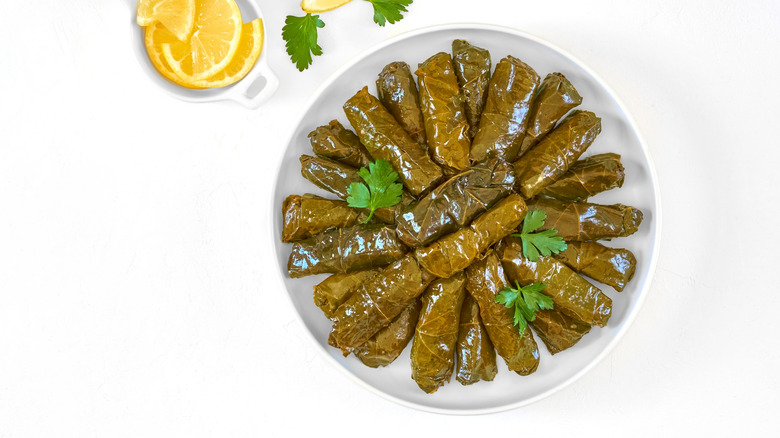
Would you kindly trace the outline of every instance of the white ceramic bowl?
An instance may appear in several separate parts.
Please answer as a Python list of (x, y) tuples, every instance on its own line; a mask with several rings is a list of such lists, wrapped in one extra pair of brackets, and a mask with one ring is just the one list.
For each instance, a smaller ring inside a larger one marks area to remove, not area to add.
[[(170, 94), (185, 101), (194, 102), (209, 102), (225, 100), (231, 100), (239, 103), (248, 108), (256, 108), (272, 96), (278, 87), (279, 81), (268, 65), (267, 45), (267, 31), (264, 37), (264, 47), (258, 60), (250, 72), (243, 78), (234, 84), (224, 87), (209, 89), (189, 89), (178, 85), (164, 78), (154, 67), (148, 57), (144, 42), (144, 29), (135, 23), (135, 10), (136, 0), (127, 0), (131, 10), (133, 32), (132, 45), (137, 59), (143, 70), (155, 84)], [(254, 0), (236, 0), (242, 14), (242, 18), (244, 23), (263, 17), (262, 13)], [(264, 28), (268, 26), (265, 22)]]
[[(313, 346), (354, 381), (377, 394), (406, 406), (439, 413), (458, 414), (480, 414), (510, 409), (531, 403), (561, 389), (581, 376), (607, 355), (625, 333), (637, 314), (648, 292), (657, 260), (660, 228), (660, 208), (657, 178), (646, 147), (633, 121), (610, 88), (583, 64), (561, 50), (540, 39), (512, 29), (486, 25), (447, 25), (413, 31), (384, 42), (345, 65), (323, 84), (302, 110), (301, 119), (292, 134), (280, 165), (273, 199), (271, 224), (279, 272), (291, 302), (306, 329), (312, 336)], [(593, 111), (602, 118), (603, 131), (585, 155), (612, 151), (621, 154), (626, 170), (626, 182), (622, 188), (600, 194), (591, 200), (600, 203), (622, 203), (636, 206), (644, 212), (644, 220), (638, 232), (630, 237), (613, 240), (609, 245), (629, 248), (639, 259), (635, 277), (621, 294), (608, 286), (597, 284), (613, 301), (613, 313), (607, 327), (593, 329), (574, 347), (552, 357), (539, 340), (541, 360), (537, 373), (523, 377), (509, 371), (499, 357), (499, 371), (494, 381), (462, 386), (454, 379), (432, 395), (423, 393), (410, 378), (409, 346), (390, 367), (376, 369), (368, 368), (353, 356), (343, 358), (339, 351), (326, 344), (331, 325), (312, 301), (312, 286), (325, 278), (325, 275), (291, 280), (285, 271), (291, 245), (281, 243), (282, 216), (281, 205), (288, 194), (314, 193), (334, 198), (315, 187), (300, 175), (299, 155), (312, 153), (307, 136), (312, 129), (335, 118), (348, 126), (341, 105), (365, 84), (373, 90), (376, 77), (386, 63), (402, 59), (413, 67), (438, 51), (450, 51), (451, 40), (460, 38), (490, 50), (494, 64), (506, 55), (514, 55), (532, 66), (542, 77), (550, 72), (563, 72), (585, 99), (580, 108)]]

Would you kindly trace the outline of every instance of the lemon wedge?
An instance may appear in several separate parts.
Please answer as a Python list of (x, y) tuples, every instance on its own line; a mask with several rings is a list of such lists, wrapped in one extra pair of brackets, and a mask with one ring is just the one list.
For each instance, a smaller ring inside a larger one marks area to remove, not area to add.
[(326, 12), (337, 8), (351, 1), (352, 0), (302, 0), (301, 7), (305, 12), (309, 13), (313, 13)]

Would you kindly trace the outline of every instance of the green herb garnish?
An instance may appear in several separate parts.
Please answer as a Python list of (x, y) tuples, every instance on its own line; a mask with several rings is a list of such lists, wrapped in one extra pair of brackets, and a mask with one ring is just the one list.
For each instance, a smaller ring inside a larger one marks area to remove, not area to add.
[(545, 283), (535, 283), (522, 288), (516, 280), (516, 289), (508, 286), (503, 289), (495, 298), (496, 302), (503, 305), (508, 308), (514, 307), (514, 324), (519, 327), (520, 335), (525, 332), (528, 323), (535, 320), (537, 311), (546, 309), (549, 310), (553, 309), (553, 299), (541, 293), (545, 287)]
[[(300, 72), (306, 70), (313, 62), (312, 56), (322, 56), (322, 48), (317, 44), (318, 36), (318, 29), (324, 27), (325, 23), (319, 19), (319, 15), (308, 13), (304, 16), (300, 17), (288, 15), (285, 20), (285, 24), (282, 29), (282, 37), (286, 44), (286, 51)], [(407, 12), (407, 8), (414, 0), (365, 0), (372, 4), (374, 12), (373, 21), (382, 27), (388, 22), (393, 24), (404, 18), (402, 13)]]
[(398, 174), (394, 171), (392, 167), (386, 160), (380, 159), (370, 163), (368, 168), (361, 168), (358, 173), (365, 183), (352, 182), (347, 191), (348, 195), (347, 200), (349, 207), (366, 208), (370, 209), (369, 215), (362, 223), (368, 222), (371, 218), (375, 210), (379, 208), (390, 207), (397, 204), (401, 201), (401, 195), (404, 187), (399, 183), (394, 182), (398, 179)]
[(372, 4), (374, 11), (373, 21), (380, 26), (384, 26), (386, 22), (392, 24), (403, 19), (402, 12), (407, 12), (406, 7), (410, 5), (413, 0), (365, 0)]
[(540, 254), (546, 256), (559, 253), (567, 248), (565, 241), (558, 234), (557, 230), (550, 229), (535, 233), (532, 232), (544, 225), (546, 214), (543, 210), (532, 210), (524, 219), (521, 233), (512, 234), (512, 236), (521, 238), (523, 255), (533, 262), (537, 261)]
[(291, 59), (300, 72), (307, 69), (312, 62), (312, 55), (317, 56), (322, 55), (322, 48), (317, 44), (318, 28), (324, 27), (325, 23), (319, 19), (319, 15), (312, 15), (308, 12), (305, 16), (299, 17), (288, 15), (285, 20), (285, 24), (282, 29), (282, 36), (286, 43), (286, 50)]

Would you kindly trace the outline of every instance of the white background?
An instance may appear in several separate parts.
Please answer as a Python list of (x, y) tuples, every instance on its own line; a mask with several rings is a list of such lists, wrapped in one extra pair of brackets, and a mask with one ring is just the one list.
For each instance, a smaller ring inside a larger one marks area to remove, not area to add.
[[(131, 51), (132, 19), (127, 0), (48, 1), (5, 2), (0, 17), (0, 437), (105, 436), (292, 436), (432, 434), (436, 433), (604, 436), (769, 434), (780, 426), (780, 346), (775, 319), (780, 306), (777, 167), (780, 58), (780, 4), (774, 1), (672, 0), (504, 1), (416, 0), (402, 22), (382, 29), (371, 22), (371, 5), (359, 0), (320, 17), (328, 24), (319, 34), (324, 53), (306, 73), (297, 72), (286, 56), (280, 34), (285, 14), (300, 14), (296, 0), (260, 0), (266, 19), (268, 60), (283, 82), (268, 104), (252, 112), (232, 103), (192, 104), (170, 98), (145, 77)], [(657, 167), (663, 206), (661, 256), (650, 294), (634, 325), (611, 355), (576, 383), (541, 402), (513, 411), (481, 417), (449, 417), (410, 410), (387, 401), (356, 385), (319, 355), (297, 321), (276, 273), (268, 219), (275, 167), (302, 106), (319, 84), (349, 58), (396, 34), (430, 24), (480, 22), (511, 26), (552, 42), (582, 60), (612, 86), (639, 124)]]

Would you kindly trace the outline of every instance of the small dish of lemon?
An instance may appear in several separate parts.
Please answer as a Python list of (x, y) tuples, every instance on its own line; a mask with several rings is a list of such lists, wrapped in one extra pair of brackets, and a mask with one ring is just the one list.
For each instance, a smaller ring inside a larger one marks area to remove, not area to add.
[(270, 97), (278, 86), (278, 80), (268, 66), (263, 56), (264, 30), (262, 15), (253, 0), (139, 0), (137, 5), (134, 43), (139, 60), (152, 79), (173, 95), (187, 101), (202, 102), (221, 100), (234, 100), (250, 108), (257, 107)]

